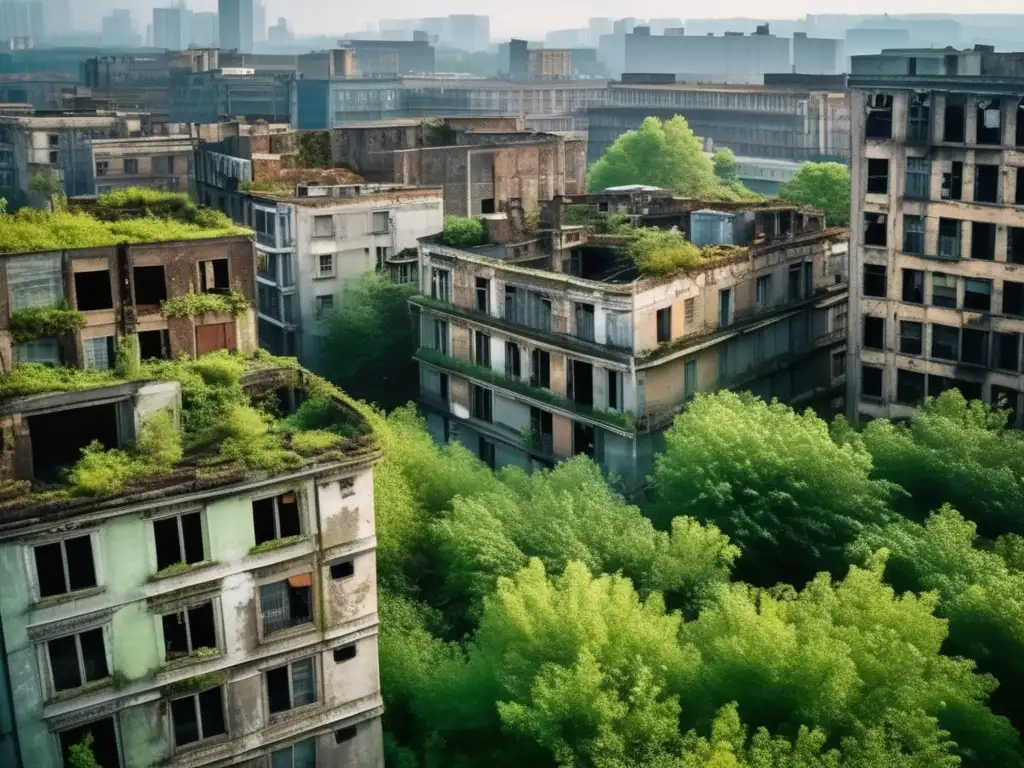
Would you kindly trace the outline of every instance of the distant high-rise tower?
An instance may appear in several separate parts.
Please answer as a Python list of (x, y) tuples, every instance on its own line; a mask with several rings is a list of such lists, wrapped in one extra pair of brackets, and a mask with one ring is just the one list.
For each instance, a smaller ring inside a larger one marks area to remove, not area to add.
[(266, 10), (265, 6), (261, 0), (254, 0), (253, 11), (253, 20), (254, 32), (253, 37), (254, 43), (263, 43), (267, 41), (267, 27)]
[(230, 50), (236, 50), (243, 53), (251, 53), (253, 49), (253, 39), (254, 21), (253, 0), (218, 0), (219, 32), (219, 44), (221, 49)]
[(45, 16), (44, 25), (46, 38), (60, 37), (73, 32), (71, 13), (71, 0), (42, 0), (43, 12)]
[(153, 8), (153, 47), (176, 51), (182, 50), (187, 46), (186, 35), (186, 10), (183, 4), (168, 8)]

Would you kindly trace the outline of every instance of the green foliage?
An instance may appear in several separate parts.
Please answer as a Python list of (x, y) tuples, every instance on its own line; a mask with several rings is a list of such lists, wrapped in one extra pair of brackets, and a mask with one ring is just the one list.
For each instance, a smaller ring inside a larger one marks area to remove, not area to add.
[(253, 471), (279, 471), (289, 468), (296, 468), (304, 463), (298, 454), (283, 447), (279, 436), (271, 431), (272, 421), (268, 415), (248, 405), (235, 404), (229, 409), (224, 419), (217, 424), (220, 437), (217, 461), (238, 463)]
[(92, 732), (88, 731), (85, 735), (82, 741), (77, 744), (71, 745), (68, 750), (68, 762), (72, 768), (102, 768), (96, 759), (92, 749), (94, 738)]
[(47, 198), (48, 209), (54, 213), (63, 207), (64, 191), (64, 186), (62, 177), (54, 168), (40, 168), (31, 174), (28, 184), (29, 191)]
[(436, 147), (449, 146), (454, 144), (456, 140), (456, 132), (447, 121), (441, 118), (435, 118), (423, 121), (421, 128), (425, 146), (430, 147)]
[(701, 249), (686, 240), (684, 235), (676, 229), (664, 230), (653, 228), (642, 228), (634, 230), (628, 253), (642, 274), (652, 276), (672, 275), (682, 270), (698, 268), (704, 261)]
[(250, 548), (248, 552), (249, 555), (255, 555), (285, 547), (290, 546), (302, 541), (303, 536), (291, 536), (282, 538), (269, 540), (261, 543)]
[(175, 193), (143, 187), (131, 187), (101, 195), (97, 198), (91, 211), (94, 216), (105, 222), (121, 222), (126, 219), (136, 219), (140, 218), (164, 220), (216, 230), (228, 230), (234, 228), (231, 219), (221, 212), (213, 209), (199, 207), (185, 193)]
[(71, 309), (64, 300), (52, 307), (37, 307), (20, 309), (13, 312), (10, 318), (9, 327), (14, 343), (22, 343), (41, 338), (59, 336), (73, 332), (85, 326), (85, 317), (82, 313)]
[(190, 291), (185, 294), (170, 298), (162, 303), (161, 310), (165, 317), (195, 317), (207, 312), (228, 313), (236, 316), (244, 314), (251, 306), (249, 300), (241, 294), (233, 291), (226, 294), (204, 293)]
[(442, 238), (446, 244), (457, 248), (472, 248), (486, 243), (486, 234), (483, 224), (475, 218), (454, 216), (445, 216)]
[(167, 566), (154, 574), (153, 573), (152, 580), (158, 580), (179, 575), (201, 568), (203, 568), (211, 564), (208, 560), (195, 563), (188, 563), (180, 561)]
[(116, 358), (115, 370), (118, 376), (128, 379), (138, 379), (141, 375), (141, 361), (138, 335), (133, 333), (122, 335), (118, 340), (118, 350)]
[(225, 684), (227, 677), (226, 672), (220, 671), (196, 676), (168, 684), (164, 689), (168, 697), (172, 699), (201, 692)]
[(298, 168), (328, 168), (331, 164), (331, 151), (330, 134), (326, 131), (306, 131), (298, 134), (297, 139), (298, 154), (297, 158)]
[(791, 180), (780, 186), (779, 197), (790, 202), (817, 207), (824, 211), (827, 224), (831, 226), (848, 226), (851, 205), (850, 169), (845, 165), (833, 162), (816, 163), (812, 162), (805, 162)]
[(697, 197), (706, 194), (717, 186), (713, 163), (704, 153), (701, 141), (694, 134), (683, 117), (677, 116), (664, 122), (654, 117), (646, 117), (640, 129), (622, 134), (589, 172), (588, 187), (593, 193), (610, 187), (633, 184), (646, 184), (669, 189), (686, 196)]
[(291, 436), (291, 449), (302, 456), (310, 456), (325, 452), (339, 445), (342, 441), (341, 435), (327, 430), (309, 430), (297, 432)]
[(595, 205), (583, 203), (578, 203), (565, 206), (563, 214), (563, 223), (570, 226), (591, 224), (594, 220), (598, 218), (599, 214)]
[(7, 397), (51, 392), (78, 391), (116, 384), (119, 380), (115, 372), (103, 370), (87, 370), (34, 363), (24, 363), (16, 366), (9, 372), (0, 377), (0, 397)]
[(715, 175), (724, 183), (729, 183), (738, 181), (738, 174), (736, 157), (730, 148), (721, 148), (713, 154), (712, 159)]

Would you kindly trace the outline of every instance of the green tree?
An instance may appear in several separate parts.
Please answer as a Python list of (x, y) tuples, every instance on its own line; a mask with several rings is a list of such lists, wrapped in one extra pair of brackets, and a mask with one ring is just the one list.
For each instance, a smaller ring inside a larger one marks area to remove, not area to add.
[(889, 520), (890, 485), (870, 479), (871, 457), (861, 448), (833, 443), (826, 424), (809, 411), (799, 414), (781, 403), (767, 404), (753, 396), (724, 391), (714, 395), (698, 395), (666, 433), (666, 452), (656, 457), (654, 479), (658, 500), (651, 513), (657, 525), (667, 528), (672, 517), (682, 514), (716, 526), (741, 548), (739, 575), (763, 587), (778, 582), (801, 584), (823, 569), (839, 575), (845, 566), (842, 551), (865, 526)]
[(736, 157), (730, 148), (721, 148), (713, 154), (712, 159), (715, 175), (724, 183), (728, 184), (739, 181)]
[(780, 186), (778, 194), (780, 198), (797, 204), (817, 207), (824, 211), (827, 224), (831, 226), (848, 226), (851, 203), (850, 172), (846, 165), (833, 162), (804, 162), (791, 180)]
[(444, 220), (443, 239), (446, 244), (459, 248), (471, 248), (486, 243), (486, 233), (482, 223), (477, 219), (468, 217), (446, 216)]
[(677, 116), (664, 122), (652, 117), (646, 118), (638, 130), (626, 132), (618, 138), (605, 154), (589, 171), (588, 186), (593, 191), (600, 191), (609, 187), (632, 184), (651, 185), (673, 190), (682, 195), (697, 196), (708, 194), (717, 186), (712, 160), (704, 154), (701, 142), (693, 133), (683, 117)]
[(418, 385), (417, 368), (412, 358), (416, 345), (407, 301), (416, 291), (416, 286), (395, 284), (384, 275), (369, 273), (346, 285), (342, 306), (323, 319), (325, 328), (323, 373), (354, 397), (372, 401), (391, 409), (416, 397)]
[(43, 197), (47, 202), (47, 209), (52, 212), (57, 211), (60, 206), (59, 200), (64, 196), (64, 187), (62, 179), (56, 170), (49, 168), (40, 168), (31, 175), (28, 185), (29, 191)]

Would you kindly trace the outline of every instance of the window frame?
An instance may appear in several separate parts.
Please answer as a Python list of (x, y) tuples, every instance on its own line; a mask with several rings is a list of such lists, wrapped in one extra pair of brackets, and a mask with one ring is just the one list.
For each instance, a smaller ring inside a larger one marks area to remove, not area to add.
[[(318, 261), (317, 263), (318, 269), (317, 278), (331, 278), (336, 276), (335, 254), (331, 253), (329, 254), (319, 254), (317, 257)], [(328, 265), (325, 272), (325, 258)]]
[[(316, 616), (315, 607), (318, 593), (316, 576), (314, 567), (308, 563), (291, 570), (274, 574), (258, 581), (255, 586), (259, 642), (266, 642), (268, 638), (299, 629), (306, 631), (311, 627), (316, 628)], [(289, 601), (289, 625), (268, 632), (265, 625), (264, 609), (262, 603), (262, 588), (267, 586), (284, 583), (287, 588), (296, 589), (288, 583), (291, 578), (303, 575), (309, 575), (310, 579), (309, 594), (309, 619), (297, 624), (291, 613), (291, 607)]]
[[(172, 664), (193, 657), (199, 648), (211, 646), (196, 646), (192, 636), (189, 612), (209, 604), (211, 609), (215, 643), (212, 647), (220, 653), (224, 652), (222, 646), (223, 638), (218, 607), (219, 598), (211, 597), (200, 601), (187, 603), (178, 610), (173, 610), (167, 613), (160, 613), (161, 624), (160, 628), (162, 644), (162, 650), (165, 664)], [(180, 614), (184, 616), (186, 643), (189, 650), (185, 655), (171, 659), (167, 658), (166, 635), (163, 629), (163, 619), (169, 616), (175, 616)]]
[[(181, 696), (168, 699), (168, 721), (170, 732), (170, 737), (169, 741), (172, 749), (172, 754), (191, 749), (216, 738), (230, 737), (230, 724), (227, 709), (227, 698), (224, 693), (226, 685), (222, 684)], [(196, 718), (198, 739), (184, 744), (178, 744), (174, 719), (173, 702), (192, 699)], [(213, 690), (219, 690), (220, 694), (221, 714), (224, 728), (223, 732), (208, 736), (204, 735), (202, 712), (199, 702), (199, 696)]]
[[(111, 678), (112, 674), (112, 663), (108, 624), (81, 628), (70, 634), (50, 637), (40, 643), (43, 648), (43, 654), (45, 658), (48, 689), (51, 698), (61, 695), (70, 695), (74, 692)], [(53, 663), (50, 648), (51, 643), (73, 637), (80, 681), (78, 685), (58, 690), (53, 669)], [(106, 669), (106, 674), (91, 680), (87, 679), (85, 662), (82, 647), (81, 636), (90, 632), (100, 632), (103, 645), (103, 658)]]
[[(320, 704), (323, 691), (323, 687), (319, 679), (319, 667), (317, 654), (282, 664), (271, 666), (264, 670), (262, 674), (264, 687), (266, 693), (264, 700), (266, 714), (269, 721), (292, 715), (297, 711), (316, 706)], [(268, 674), (283, 669), (287, 670), (288, 697), (289, 705), (286, 709), (271, 711), (270, 696), (270, 690)], [(313, 690), (313, 700), (300, 704), (295, 704), (294, 668), (301, 664), (310, 666), (310, 678)]]
[[(330, 214), (313, 215), (312, 228), (312, 238), (319, 239), (334, 238), (336, 230), (334, 216)], [(320, 225), (329, 221), (329, 231)]]
[(315, 295), (315, 318), (318, 322), (323, 319), (326, 313), (334, 310), (334, 293), (330, 294)]
[[(209, 542), (204, 509), (200, 507), (155, 516), (149, 521), (150, 540), (152, 544), (151, 549), (153, 568), (153, 573), (157, 573), (177, 563), (184, 563), (190, 566), (194, 566), (210, 561)], [(179, 538), (179, 553), (182, 559), (162, 567), (159, 564), (159, 556), (156, 543), (157, 538), (156, 529), (157, 523), (166, 521), (173, 518), (177, 521), (176, 527)], [(202, 539), (203, 559), (190, 563), (187, 560), (184, 533), (182, 522), (183, 516), (198, 514)]]
[[(371, 212), (371, 234), (380, 235), (390, 233), (391, 222), (392, 218), (390, 209)], [(382, 229), (378, 222), (381, 216), (385, 217), (385, 222)]]
[(270, 755), (270, 762), (271, 768), (276, 765), (276, 756), (286, 751), (289, 751), (289, 768), (296, 768), (294, 749), (301, 744), (311, 743), (313, 750), (313, 764), (315, 767), (318, 755), (317, 739), (314, 735), (273, 750)]
[[(32, 542), (25, 547), (25, 554), (28, 561), (28, 571), (32, 576), (33, 597), (37, 603), (47, 600), (57, 600), (90, 590), (103, 588), (103, 584), (100, 578), (100, 573), (97, 541), (98, 535), (96, 531), (89, 531), (82, 535), (68, 535), (49, 537)], [(36, 551), (39, 547), (55, 545), (60, 545), (61, 557), (61, 562), (64, 572), (64, 582), (67, 588), (65, 591), (46, 596), (42, 595)], [(66, 543), (67, 541), (86, 538), (89, 542), (94, 585), (72, 589)]]
[[(284, 496), (290, 493), (294, 495), (299, 532), (297, 536), (302, 537), (309, 536), (308, 525), (305, 519), (303, 497), (302, 493), (297, 489), (288, 489), (277, 493), (266, 495), (261, 494), (251, 498), (250, 503), (252, 508), (256, 502), (261, 502), (269, 500), (273, 503), (273, 516), (275, 537), (262, 542), (256, 541), (256, 546), (269, 542), (280, 541), (287, 537), (281, 536), (281, 511), (278, 501)], [(255, 540), (255, 511), (253, 507), (252, 512), (253, 516), (254, 538)]]

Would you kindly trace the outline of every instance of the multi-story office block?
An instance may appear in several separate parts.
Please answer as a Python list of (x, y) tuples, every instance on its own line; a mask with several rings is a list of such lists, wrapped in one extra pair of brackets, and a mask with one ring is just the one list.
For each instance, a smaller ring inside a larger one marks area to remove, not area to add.
[[(847, 232), (840, 228), (827, 228), (820, 212), (783, 205), (727, 205), (674, 200), (671, 194), (645, 188), (574, 199), (563, 211), (564, 199), (543, 207), (540, 230), (524, 230), (521, 206), (485, 218), (491, 244), (471, 249), (453, 247), (430, 237), (420, 242), (420, 296), (411, 300), (420, 330), (421, 403), (432, 433), (438, 441), (458, 440), (490, 465), (548, 466), (573, 454), (587, 453), (634, 490), (642, 485), (662, 444), (662, 433), (694, 394), (724, 388), (748, 389), (763, 397), (816, 407), (824, 416), (842, 409), (845, 364)], [(630, 214), (636, 223), (678, 227), (706, 254), (703, 265), (661, 276), (643, 275), (627, 253), (628, 236), (596, 234), (589, 225), (563, 225), (568, 215), (597, 222), (617, 211)]]
[(218, 0), (219, 45), (224, 50), (235, 50), (241, 53), (249, 53), (253, 52), (254, 22), (254, 0)]
[(851, 239), (853, 314), (850, 337), (852, 374), (849, 378), (848, 405), (853, 418), (904, 417), (927, 396), (957, 387), (967, 398), (1007, 404), (1012, 424), (1018, 424), (1024, 380), (1021, 374), (1021, 336), (1024, 330), (1024, 147), (1024, 67), (1018, 54), (997, 54), (988, 49), (961, 52), (928, 49), (887, 51), (880, 55), (855, 57), (851, 76), (853, 135)]

